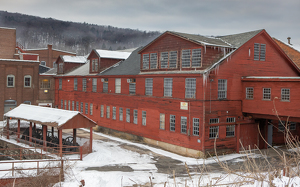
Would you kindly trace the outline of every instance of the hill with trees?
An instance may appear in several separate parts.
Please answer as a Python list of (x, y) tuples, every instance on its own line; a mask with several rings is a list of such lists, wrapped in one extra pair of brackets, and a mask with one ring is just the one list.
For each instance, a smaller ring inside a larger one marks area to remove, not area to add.
[(0, 27), (16, 28), (17, 41), (27, 49), (40, 48), (46, 48), (48, 44), (52, 44), (53, 48), (68, 51), (75, 52), (79, 55), (84, 55), (89, 53), (93, 49), (97, 49), (118, 50), (138, 47), (146, 44), (161, 34), (160, 32), (154, 31), (141, 31), (136, 29), (122, 28), (84, 23), (80, 23), (56, 20), (51, 18), (44, 18), (33, 16), (17, 13), (11, 13), (4, 11), (0, 11)]

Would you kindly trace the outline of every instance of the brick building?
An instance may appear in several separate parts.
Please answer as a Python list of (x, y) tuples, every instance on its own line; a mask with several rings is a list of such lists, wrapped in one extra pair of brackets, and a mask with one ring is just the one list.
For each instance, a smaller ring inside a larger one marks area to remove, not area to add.
[(9, 28), (0, 28), (0, 87), (0, 115), (2, 119), (4, 113), (22, 103), (33, 104), (37, 104), (39, 84), (38, 85), (39, 67), (39, 56), (36, 54), (32, 54), (20, 52), (16, 46), (16, 30)]

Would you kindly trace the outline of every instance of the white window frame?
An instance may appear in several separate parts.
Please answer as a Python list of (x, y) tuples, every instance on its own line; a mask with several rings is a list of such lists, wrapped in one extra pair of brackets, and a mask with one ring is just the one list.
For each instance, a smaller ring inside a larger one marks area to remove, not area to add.
[(67, 110), (67, 100), (65, 100), (64, 106), (65, 104), (64, 109)]
[(62, 79), (59, 79), (59, 90), (62, 90)]
[(85, 103), (85, 114), (88, 114), (88, 103)]
[(167, 69), (168, 67), (168, 63), (169, 57), (168, 59), (169, 53), (167, 52), (161, 52), (160, 55), (160, 68), (163, 69)]
[(209, 139), (214, 139), (219, 137), (219, 126), (210, 126), (209, 129)]
[(134, 124), (138, 124), (138, 110), (134, 109), (136, 110), (133, 110), (133, 122)]
[(129, 94), (135, 95), (136, 93), (136, 83), (129, 83)]
[(183, 116), (181, 116), (181, 132), (182, 134), (186, 134), (187, 132), (187, 117)]
[(176, 122), (176, 116), (171, 114), (170, 117), (170, 131), (175, 132), (175, 130), (176, 126), (175, 128)]
[(101, 105), (100, 108), (100, 117), (104, 117), (104, 105)]
[(182, 68), (190, 68), (191, 66), (191, 50), (189, 49), (184, 49), (183, 51), (182, 49), (181, 58), (181, 62), (182, 64), (181, 63)]
[[(15, 87), (15, 76), (11, 74), (9, 75), (7, 75), (7, 82), (6, 80), (7, 84), (7, 87)], [(14, 79), (12, 81), (11, 80), (8, 79), (10, 78)], [(12, 84), (11, 86), (11, 81), (12, 83)]]
[(103, 82), (103, 93), (108, 93), (108, 81), (104, 81), (106, 82)]
[(295, 122), (290, 122), (289, 128), (291, 129), (289, 130), (296, 130), (296, 127), (297, 123)]
[(79, 111), (79, 103), (80, 102), (76, 101), (76, 111)]
[(246, 99), (250, 99), (250, 100), (254, 99), (254, 88), (252, 87), (246, 87)]
[(150, 69), (157, 69), (158, 60), (158, 56), (157, 53), (150, 53)]
[(142, 111), (142, 125), (145, 126), (146, 126), (146, 115), (147, 117), (146, 111)]
[(164, 78), (164, 96), (167, 97), (172, 97), (172, 92), (173, 82), (173, 78)]
[(97, 78), (93, 78), (92, 81), (92, 92), (97, 92)]
[(150, 96), (154, 95), (153, 94), (153, 78), (146, 78), (145, 81), (145, 95)]
[(185, 81), (185, 98), (196, 98), (196, 78), (186, 78)]
[(195, 136), (199, 136), (200, 121), (200, 119), (198, 118), (193, 118), (193, 135)]
[(130, 123), (130, 109), (128, 108), (126, 108), (126, 122), (129, 123)]
[(288, 88), (282, 88), (281, 91), (281, 101), (285, 101), (286, 102), (290, 101), (290, 89)]
[(271, 88), (263, 88), (263, 100), (271, 100)]
[(108, 118), (109, 120), (110, 116), (110, 106), (106, 106), (106, 118)]
[(88, 79), (84, 78), (82, 80), (82, 91), (85, 92), (86, 92), (87, 84), (87, 80)]
[(214, 124), (219, 123), (219, 118), (211, 118), (209, 122), (209, 124)]
[(177, 51), (170, 51), (169, 54), (169, 66), (170, 70), (172, 68), (177, 68), (178, 55)]
[(64, 107), (64, 101), (65, 100), (61, 99), (61, 109), (65, 108)]
[(71, 103), (69, 99), (68, 102), (68, 110), (71, 110)]
[(90, 103), (90, 115), (93, 115), (93, 105), (94, 104)]
[(78, 82), (77, 78), (74, 78), (74, 90), (77, 91), (78, 87)]
[[(29, 88), (31, 87), (31, 83), (32, 79), (30, 75), (25, 75), (24, 78), (24, 87)], [(28, 84), (28, 81), (25, 80), (28, 79), (29, 77), (29, 85), (25, 85)]]
[(123, 108), (121, 107), (119, 107), (119, 121), (123, 121)]
[(50, 80), (48, 79), (42, 79), (41, 82), (40, 88), (43, 89), (50, 89)]
[(202, 66), (201, 59), (201, 48), (197, 48), (199, 49), (192, 49), (192, 60), (191, 65), (192, 63), (192, 68), (198, 68)]
[(227, 99), (227, 79), (218, 79), (218, 99)]
[(226, 122), (229, 123), (235, 123), (235, 117), (227, 117)]
[(121, 93), (121, 78), (116, 78), (115, 81), (115, 93)]
[(149, 54), (143, 54), (143, 69), (149, 69), (150, 59), (150, 58)]
[(80, 105), (80, 112), (83, 113), (84, 107), (83, 102), (81, 102)]
[(227, 125), (226, 128), (226, 137), (234, 137), (235, 135), (235, 125)]
[(112, 119), (115, 120), (116, 120), (116, 107), (114, 105), (112, 108)]

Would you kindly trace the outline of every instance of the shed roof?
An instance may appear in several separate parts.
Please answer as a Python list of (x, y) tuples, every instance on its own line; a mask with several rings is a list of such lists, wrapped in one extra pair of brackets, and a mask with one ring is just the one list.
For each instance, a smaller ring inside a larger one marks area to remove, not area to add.
[(68, 128), (73, 125), (67, 124), (70, 123), (74, 118), (78, 119), (78, 117), (84, 119), (82, 120), (86, 123), (82, 123), (80, 127), (77, 124), (73, 127), (80, 128), (92, 127), (96, 125), (96, 123), (79, 112), (77, 111), (72, 111), (60, 109), (45, 107), (30, 105), (24, 104), (19, 105), (19, 106), (4, 114), (4, 118), (5, 117), (16, 119), (19, 119), (28, 121), (45, 125), (55, 127), (59, 129), (64, 129), (66, 125)]

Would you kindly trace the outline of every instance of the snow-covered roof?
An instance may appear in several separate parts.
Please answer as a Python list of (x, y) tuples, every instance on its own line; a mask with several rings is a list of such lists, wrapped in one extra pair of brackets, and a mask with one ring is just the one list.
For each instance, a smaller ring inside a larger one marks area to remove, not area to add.
[(97, 54), (101, 57), (99, 58), (105, 58), (120, 59), (126, 59), (130, 56), (131, 52), (124, 52), (118, 51), (102, 50), (97, 50), (99, 49), (95, 50)]
[(65, 55), (61, 55), (61, 59), (62, 58), (64, 62), (79, 63), (86, 63), (87, 59), (87, 56), (75, 56)]
[(89, 71), (90, 65), (91, 64), (87, 63), (85, 64), (81, 66), (80, 66), (72, 71), (69, 72), (61, 76), (77, 76), (75, 75), (81, 76), (85, 76), (90, 74)]
[(83, 116), (80, 112), (76, 111), (72, 111), (60, 109), (45, 107), (30, 105), (24, 104), (20, 104), (19, 106), (4, 114), (4, 117), (14, 118), (15, 119), (20, 119), (33, 122), (50, 126), (57, 127), (57, 128), (63, 125), (77, 115), (81, 115)]

